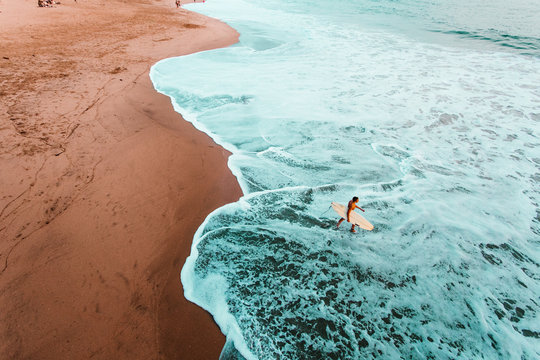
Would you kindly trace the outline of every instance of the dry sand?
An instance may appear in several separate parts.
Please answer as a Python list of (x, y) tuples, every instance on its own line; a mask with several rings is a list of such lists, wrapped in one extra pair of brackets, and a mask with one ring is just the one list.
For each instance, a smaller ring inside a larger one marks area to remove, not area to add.
[(225, 340), (209, 314), (184, 299), (179, 277), (181, 267), (189, 253), (194, 231), (210, 211), (239, 197), (242, 193), (226, 165), (229, 154), (174, 113), (168, 98), (155, 92), (148, 76), (150, 65), (163, 58), (228, 45), (237, 41), (237, 33), (225, 24), (175, 7), (174, 1), (64, 0), (56, 8), (37, 8), (37, 0), (0, 0), (0, 359), (217, 359)]

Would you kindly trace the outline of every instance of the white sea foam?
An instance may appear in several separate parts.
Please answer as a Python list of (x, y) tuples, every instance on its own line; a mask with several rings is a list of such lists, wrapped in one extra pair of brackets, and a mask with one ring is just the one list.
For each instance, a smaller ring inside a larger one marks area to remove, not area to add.
[[(472, 10), (456, 11), (457, 0), (424, 3), (410, 2), (307, 1), (287, 2), (214, 0), (193, 8), (229, 22), (241, 33), (240, 43), (229, 48), (164, 60), (152, 68), (151, 76), (157, 90), (170, 96), (178, 112), (233, 153), (228, 162), (246, 195), (240, 201), (217, 210), (206, 219), (195, 236), (192, 252), (181, 273), (186, 297), (210, 311), (229, 340), (224, 358), (236, 358), (231, 342), (245, 358), (294, 359), (408, 358), (415, 359), (478, 358), (531, 359), (539, 357), (540, 217), (538, 210), (540, 174), (540, 72), (538, 40), (527, 11), (523, 11), (523, 22), (513, 29), (512, 23), (520, 14), (501, 15), (500, 42), (488, 25), (498, 12), (490, 9), (490, 19), (477, 23), (460, 15)], [(327, 209), (331, 201), (344, 202), (358, 194), (367, 217), (375, 226), (374, 231), (350, 234), (345, 227), (334, 231), (337, 215)], [(447, 6), (452, 16), (437, 14)], [(536, 5), (522, 1), (525, 9)]]

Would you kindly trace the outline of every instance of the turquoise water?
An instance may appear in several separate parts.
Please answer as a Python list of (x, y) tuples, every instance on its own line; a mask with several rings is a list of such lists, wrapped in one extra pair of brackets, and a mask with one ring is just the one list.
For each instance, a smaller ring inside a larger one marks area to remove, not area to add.
[[(230, 47), (161, 61), (152, 68), (151, 76), (157, 90), (170, 96), (178, 112), (233, 153), (228, 163), (246, 196), (212, 213), (196, 232), (192, 252), (181, 272), (186, 297), (211, 312), (228, 341), (221, 358), (274, 359), (537, 359), (540, 355), (540, 209), (540, 27), (537, 22), (540, 6), (536, 1), (466, 1), (451, 0), (309, 1), (212, 0), (189, 8), (223, 20), (241, 32), (240, 43)], [(346, 223), (335, 229), (338, 217), (329, 207), (331, 201), (345, 202), (357, 195), (375, 229), (351, 234)]]

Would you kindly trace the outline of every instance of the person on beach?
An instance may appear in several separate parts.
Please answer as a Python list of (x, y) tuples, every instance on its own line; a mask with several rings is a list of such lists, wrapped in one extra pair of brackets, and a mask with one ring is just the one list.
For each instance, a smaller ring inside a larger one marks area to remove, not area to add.
[(181, 0), (176, 0), (176, 6), (177, 8), (181, 7)]
[[(347, 213), (347, 221), (350, 222), (350, 215), (352, 211), (357, 208), (361, 210), (362, 212), (366, 211), (357, 205), (357, 204), (359, 200), (358, 197), (354, 196), (348, 203)], [(339, 228), (340, 224), (346, 219), (342, 218), (337, 222), (336, 228)], [(355, 227), (355, 223), (354, 225), (353, 223), (350, 231), (354, 233), (356, 232)]]

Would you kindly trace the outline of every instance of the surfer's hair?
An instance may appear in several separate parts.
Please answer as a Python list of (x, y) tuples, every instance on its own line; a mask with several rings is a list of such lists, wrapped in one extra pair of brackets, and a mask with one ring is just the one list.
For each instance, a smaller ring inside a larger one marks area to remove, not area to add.
[(354, 196), (356, 197), (353, 197), (352, 201), (354, 202), (358, 200), (358, 197)]

